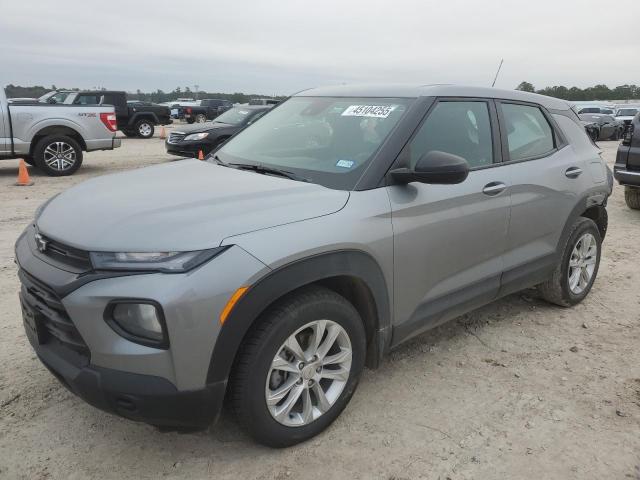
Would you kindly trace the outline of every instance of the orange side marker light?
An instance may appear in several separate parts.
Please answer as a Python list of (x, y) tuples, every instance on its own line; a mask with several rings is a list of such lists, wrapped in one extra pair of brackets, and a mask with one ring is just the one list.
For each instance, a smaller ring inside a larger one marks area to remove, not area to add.
[(249, 287), (245, 286), (237, 289), (234, 293), (229, 299), (227, 303), (224, 308), (220, 314), (219, 320), (221, 325), (223, 325), (237, 302), (245, 294)]

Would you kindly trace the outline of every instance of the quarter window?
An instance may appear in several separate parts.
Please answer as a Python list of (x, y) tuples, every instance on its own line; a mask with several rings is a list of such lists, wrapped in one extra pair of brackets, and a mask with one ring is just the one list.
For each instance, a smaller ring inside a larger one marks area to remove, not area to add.
[(493, 150), (490, 118), (487, 103), (480, 101), (441, 101), (433, 109), (410, 144), (410, 161), (411, 167), (415, 166), (419, 158), (432, 151), (441, 151), (459, 156), (465, 159), (471, 168), (487, 165), (493, 163)]
[(506, 129), (510, 160), (520, 160), (547, 155), (555, 148), (553, 131), (548, 121), (540, 109), (541, 108), (524, 105), (503, 103), (501, 106)]

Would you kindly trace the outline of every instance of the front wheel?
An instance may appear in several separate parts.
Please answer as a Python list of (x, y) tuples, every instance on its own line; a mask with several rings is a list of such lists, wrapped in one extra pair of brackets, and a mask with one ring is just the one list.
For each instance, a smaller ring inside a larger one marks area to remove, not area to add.
[(334, 421), (346, 406), (355, 390), (365, 361), (365, 333), (361, 318), (352, 304), (339, 294), (323, 287), (308, 287), (286, 297), (266, 312), (244, 341), (235, 363), (231, 381), (231, 403), (239, 422), (250, 435), (260, 443), (273, 447), (285, 447), (304, 441), (320, 433)]
[(151, 121), (143, 119), (138, 121), (135, 126), (135, 130), (137, 135), (141, 138), (147, 139), (153, 137), (154, 131), (154, 125)]
[(50, 176), (66, 176), (71, 175), (76, 172), (82, 163), (83, 156), (81, 147), (73, 138), (62, 135), (52, 135), (43, 138), (38, 142), (34, 150), (33, 159), (36, 167), (45, 173)]
[(588, 218), (580, 217), (573, 225), (559, 264), (551, 277), (545, 282), (537, 286), (542, 297), (546, 300), (557, 305), (567, 307), (572, 306), (582, 301), (588, 294), (597, 276), (600, 261), (602, 240), (600, 232), (594, 221)]
[(640, 209), (640, 188), (635, 188), (626, 186), (625, 189), (625, 201), (628, 207), (632, 209)]

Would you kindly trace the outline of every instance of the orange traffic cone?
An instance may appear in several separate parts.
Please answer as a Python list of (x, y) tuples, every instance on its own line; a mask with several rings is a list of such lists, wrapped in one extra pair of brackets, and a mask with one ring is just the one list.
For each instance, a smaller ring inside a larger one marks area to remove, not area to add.
[(166, 133), (165, 128), (163, 125), (160, 132), (160, 134), (159, 138), (162, 139), (166, 139)]
[(21, 186), (30, 186), (34, 184), (30, 179), (26, 165), (24, 159), (21, 159), (19, 165), (18, 177), (17, 181), (14, 185)]
[(202, 149), (200, 149), (198, 153), (198, 160), (204, 160), (204, 155)]

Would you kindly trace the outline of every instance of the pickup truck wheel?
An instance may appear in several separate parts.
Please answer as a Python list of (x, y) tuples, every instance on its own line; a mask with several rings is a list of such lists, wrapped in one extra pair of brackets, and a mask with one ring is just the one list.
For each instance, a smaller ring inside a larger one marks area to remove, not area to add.
[(203, 123), (207, 121), (207, 118), (205, 114), (197, 114), (195, 118), (195, 122), (198, 123)]
[(134, 130), (122, 130), (122, 132), (125, 136), (130, 138), (135, 137), (137, 137), (137, 132)]
[(34, 150), (34, 158), (35, 166), (50, 176), (66, 176), (71, 175), (79, 169), (82, 163), (83, 157), (82, 150), (80, 146), (73, 138), (62, 135), (53, 135), (45, 137), (38, 142)]
[(581, 216), (573, 225), (564, 249), (561, 260), (553, 274), (546, 282), (537, 286), (542, 297), (549, 302), (564, 307), (572, 306), (582, 301), (588, 294), (597, 276), (600, 261), (602, 240), (600, 232), (594, 221)]
[(356, 388), (365, 360), (365, 333), (362, 321), (354, 306), (340, 295), (324, 287), (307, 287), (289, 295), (268, 309), (244, 340), (236, 359), (231, 380), (230, 401), (239, 423), (258, 442), (273, 447), (285, 447), (307, 440), (327, 428), (338, 416), (348, 403)]
[(33, 157), (24, 157), (25, 162), (30, 165), (35, 166), (35, 161)]
[(149, 138), (153, 137), (154, 131), (154, 126), (152, 122), (148, 120), (143, 119), (136, 122), (135, 127), (136, 134), (141, 138)]
[(191, 117), (187, 119), (187, 123), (190, 124), (196, 123), (195, 122), (196, 120), (192, 117)]
[(636, 210), (640, 209), (640, 188), (635, 188), (626, 186), (625, 189), (625, 201), (628, 207), (632, 209), (636, 209)]

